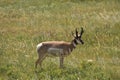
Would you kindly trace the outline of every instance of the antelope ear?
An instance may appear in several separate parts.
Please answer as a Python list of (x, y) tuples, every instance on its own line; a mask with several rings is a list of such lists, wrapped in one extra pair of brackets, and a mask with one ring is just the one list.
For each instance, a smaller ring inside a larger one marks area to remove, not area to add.
[(72, 31), (72, 36), (75, 37), (76, 37), (73, 32)]

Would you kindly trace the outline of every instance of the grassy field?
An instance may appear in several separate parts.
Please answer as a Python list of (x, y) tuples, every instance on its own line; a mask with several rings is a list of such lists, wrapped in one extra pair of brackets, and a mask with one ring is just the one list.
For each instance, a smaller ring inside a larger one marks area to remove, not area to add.
[[(0, 0), (0, 80), (120, 80), (120, 0)], [(84, 45), (79, 45), (69, 56), (65, 58), (64, 64), (65, 68), (63, 69), (59, 69), (59, 58), (46, 58), (43, 62), (43, 66), (42, 64), (43, 69), (40, 69), (40, 66), (35, 72), (34, 64), (38, 57), (36, 51), (36, 45), (42, 41), (55, 40), (60, 41), (58, 40), (71, 41), (73, 38), (71, 32), (76, 28), (80, 29), (82, 26), (86, 32), (83, 35), (83, 39), (85, 43)], [(92, 60), (92, 62), (88, 61)]]

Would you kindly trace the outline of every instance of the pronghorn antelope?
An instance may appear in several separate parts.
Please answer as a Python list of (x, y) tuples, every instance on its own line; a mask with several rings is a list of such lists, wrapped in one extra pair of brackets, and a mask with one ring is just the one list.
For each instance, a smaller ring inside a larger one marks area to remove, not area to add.
[(79, 35), (77, 29), (75, 30), (76, 34), (75, 36), (74, 33), (72, 33), (74, 37), (74, 38), (71, 42), (57, 41), (52, 41), (42, 42), (37, 45), (38, 58), (35, 64), (36, 69), (37, 67), (37, 65), (40, 64), (40, 66), (43, 60), (44, 60), (46, 56), (55, 56), (60, 58), (60, 68), (64, 67), (63, 66), (63, 63), (64, 57), (70, 54), (73, 50), (74, 49), (76, 48), (76, 45), (82, 43), (80, 44), (84, 44), (83, 40), (81, 39), (82, 37), (83, 31), (84, 33), (83, 28), (81, 28), (81, 31)]

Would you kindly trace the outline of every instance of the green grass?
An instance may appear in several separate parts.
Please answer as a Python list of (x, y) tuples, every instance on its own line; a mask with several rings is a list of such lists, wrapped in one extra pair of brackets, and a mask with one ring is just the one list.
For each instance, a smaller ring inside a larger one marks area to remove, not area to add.
[[(0, 0), (0, 80), (120, 80), (120, 0), (50, 0), (52, 1), (46, 0)], [(85, 43), (84, 45), (79, 45), (69, 56), (65, 58), (64, 64), (65, 68), (63, 69), (59, 69), (59, 58), (46, 58), (43, 62), (43, 66), (42, 64), (43, 69), (40, 69), (40, 67), (35, 71), (34, 65), (36, 60), (37, 60), (36, 45), (43, 41), (54, 40), (58, 40), (70, 41), (73, 39), (71, 33), (76, 28), (80, 29), (82, 26), (86, 32), (83, 35), (83, 39)], [(89, 62), (89, 60), (93, 60), (93, 62)]]

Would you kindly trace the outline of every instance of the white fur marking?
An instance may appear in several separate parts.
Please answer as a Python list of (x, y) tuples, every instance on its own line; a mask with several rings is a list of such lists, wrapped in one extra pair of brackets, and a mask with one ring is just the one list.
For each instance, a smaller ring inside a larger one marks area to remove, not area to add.
[(73, 46), (76, 47), (76, 45), (73, 41)]
[(80, 41), (76, 39), (77, 43), (81, 44), (79, 43), (82, 43)]
[(63, 49), (57, 48), (49, 48), (48, 50), (48, 54), (52, 54), (58, 56), (62, 53), (63, 53)]
[(37, 52), (43, 44), (41, 43), (37, 45)]

